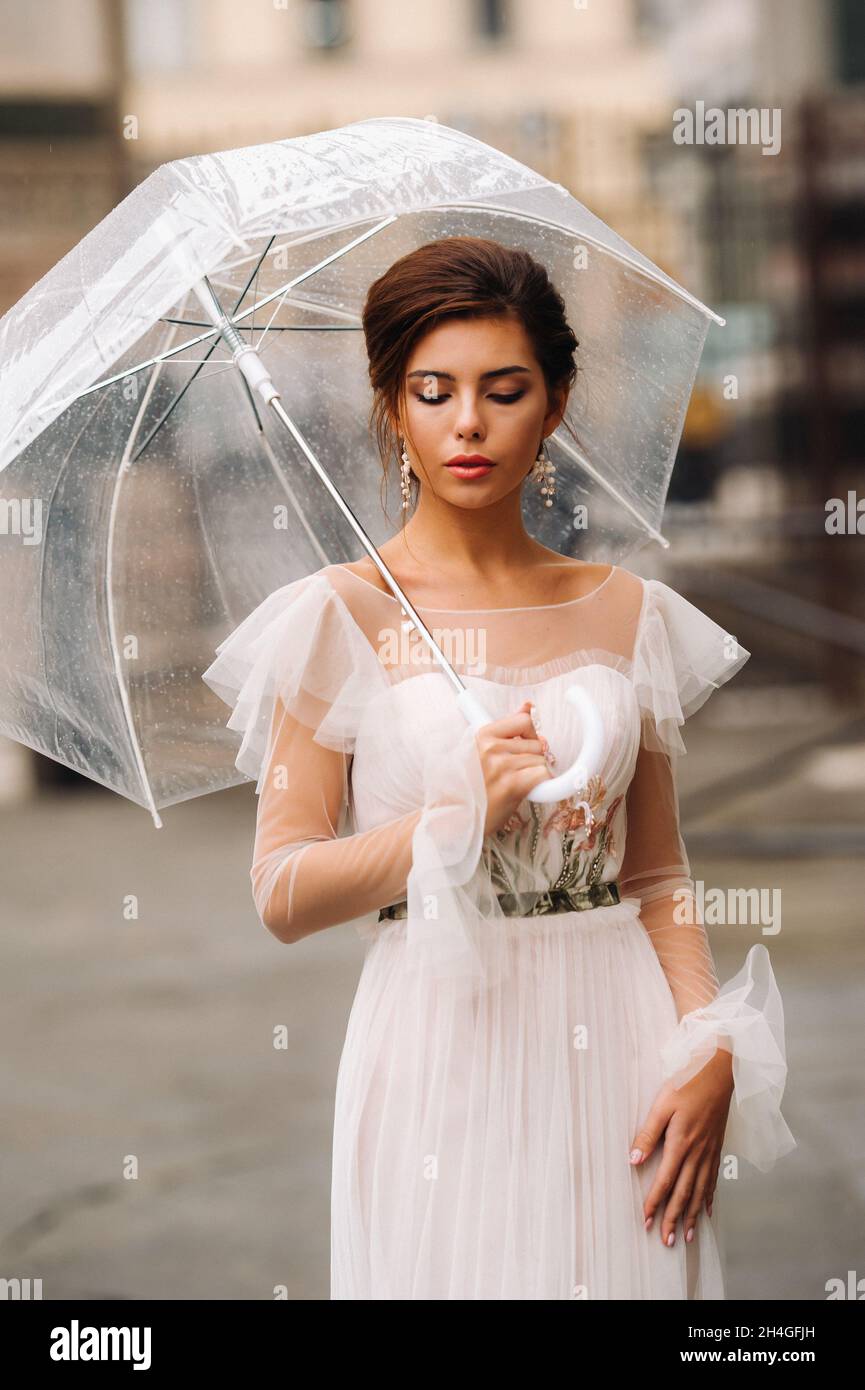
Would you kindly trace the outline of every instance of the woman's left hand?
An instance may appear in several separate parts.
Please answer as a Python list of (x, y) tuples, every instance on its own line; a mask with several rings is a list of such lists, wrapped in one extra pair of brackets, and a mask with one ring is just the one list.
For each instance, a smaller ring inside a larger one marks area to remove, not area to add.
[(663, 1155), (655, 1178), (644, 1204), (644, 1215), (649, 1228), (662, 1201), (666, 1203), (660, 1229), (664, 1244), (673, 1245), (678, 1217), (684, 1216), (685, 1239), (693, 1239), (693, 1228), (704, 1201), (710, 1216), (729, 1108), (734, 1088), (732, 1054), (728, 1049), (718, 1048), (715, 1054), (693, 1078), (677, 1091), (668, 1083), (662, 1087), (650, 1110), (644, 1126), (636, 1136), (632, 1147), (641, 1150), (643, 1156), (634, 1166), (644, 1164), (664, 1136)]

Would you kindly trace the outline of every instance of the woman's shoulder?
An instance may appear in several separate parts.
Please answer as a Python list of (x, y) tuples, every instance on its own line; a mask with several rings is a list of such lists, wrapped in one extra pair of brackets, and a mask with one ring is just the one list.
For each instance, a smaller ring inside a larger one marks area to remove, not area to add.
[(357, 561), (334, 563), (322, 568), (317, 573), (327, 580), (341, 594), (353, 592), (355, 587), (353, 581), (359, 580), (374, 587), (383, 588), (384, 583), (371, 561), (364, 559)]
[[(382, 621), (383, 607), (388, 608), (395, 600), (389, 591), (383, 591), (383, 581), (370, 563), (365, 572), (362, 561), (329, 564), (316, 572), (315, 576), (328, 596), (353, 619), (356, 624), (366, 631)], [(368, 576), (371, 569), (379, 583)]]
[(333, 563), (326, 565), (298, 577), (273, 590), (265, 599), (261, 607), (266, 605), (279, 608), (290, 606), (303, 597), (309, 602), (316, 602), (331, 605), (335, 598), (341, 599), (351, 611), (354, 606), (353, 600), (361, 589), (354, 565)]

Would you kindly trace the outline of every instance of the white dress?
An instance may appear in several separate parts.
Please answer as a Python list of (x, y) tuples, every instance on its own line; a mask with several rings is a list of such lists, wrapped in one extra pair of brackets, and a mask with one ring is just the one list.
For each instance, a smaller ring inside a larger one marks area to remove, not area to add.
[[(597, 590), (571, 603), (479, 611), (418, 609), (453, 665), (496, 720), (531, 698), (559, 770), (577, 757), (581, 718), (565, 692), (577, 682), (594, 698), (605, 725), (603, 762), (589, 790), (591, 824), (576, 802), (522, 803), (504, 830), (484, 837), (486, 794), (475, 737), (456, 706), (452, 687), (390, 596), (343, 566), (331, 566), (274, 591), (222, 644), (204, 679), (234, 709), (227, 726), (243, 736), (236, 765), (256, 780), (259, 801), (251, 879), (260, 919), (284, 941), (351, 920), (365, 941), (365, 956), (339, 1066), (334, 1117), (331, 1226), (331, 1299), (724, 1299), (722, 1228), (726, 1183), (719, 1177), (711, 1219), (703, 1209), (688, 1244), (680, 1220), (672, 1249), (660, 1242), (662, 1205), (647, 1233), (642, 1208), (663, 1154), (663, 1142), (640, 1168), (629, 1164), (629, 1149), (664, 1081), (683, 1086), (720, 1044), (733, 1052), (735, 1086), (722, 1161), (745, 1159), (764, 1171), (796, 1144), (779, 1110), (786, 1076), (783, 1013), (766, 946), (753, 944), (737, 977), (719, 987), (679, 829), (675, 758), (685, 751), (679, 725), (750, 656), (731, 636), (670, 587), (614, 566)], [(499, 895), (527, 894), (520, 909), (546, 889), (616, 882), (620, 901), (580, 910), (509, 916)], [(378, 908), (404, 901), (405, 916), (379, 920)]]

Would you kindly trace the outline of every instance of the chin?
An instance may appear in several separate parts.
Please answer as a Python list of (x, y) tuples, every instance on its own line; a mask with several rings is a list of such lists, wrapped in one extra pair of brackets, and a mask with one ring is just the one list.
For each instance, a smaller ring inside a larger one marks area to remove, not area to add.
[(492, 493), (488, 491), (483, 493), (479, 488), (471, 495), (466, 492), (448, 490), (448, 492), (441, 495), (448, 503), (466, 510), (479, 510), (490, 506), (501, 500), (502, 494), (498, 492)]
[(502, 500), (521, 486), (522, 474), (511, 481), (498, 475), (493, 482), (493, 474), (488, 474), (485, 478), (463, 484), (456, 480), (438, 494), (450, 503), (469, 509), (489, 506)]

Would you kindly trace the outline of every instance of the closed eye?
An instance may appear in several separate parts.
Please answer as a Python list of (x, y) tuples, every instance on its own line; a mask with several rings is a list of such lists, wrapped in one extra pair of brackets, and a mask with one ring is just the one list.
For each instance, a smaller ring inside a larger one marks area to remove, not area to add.
[[(520, 399), (526, 393), (520, 390), (513, 393), (507, 394), (491, 394), (489, 398), (490, 399), (500, 403), (512, 403)], [(443, 393), (436, 396), (427, 396), (422, 394), (414, 393), (417, 400), (434, 405), (439, 404), (450, 398), (450, 393)]]

